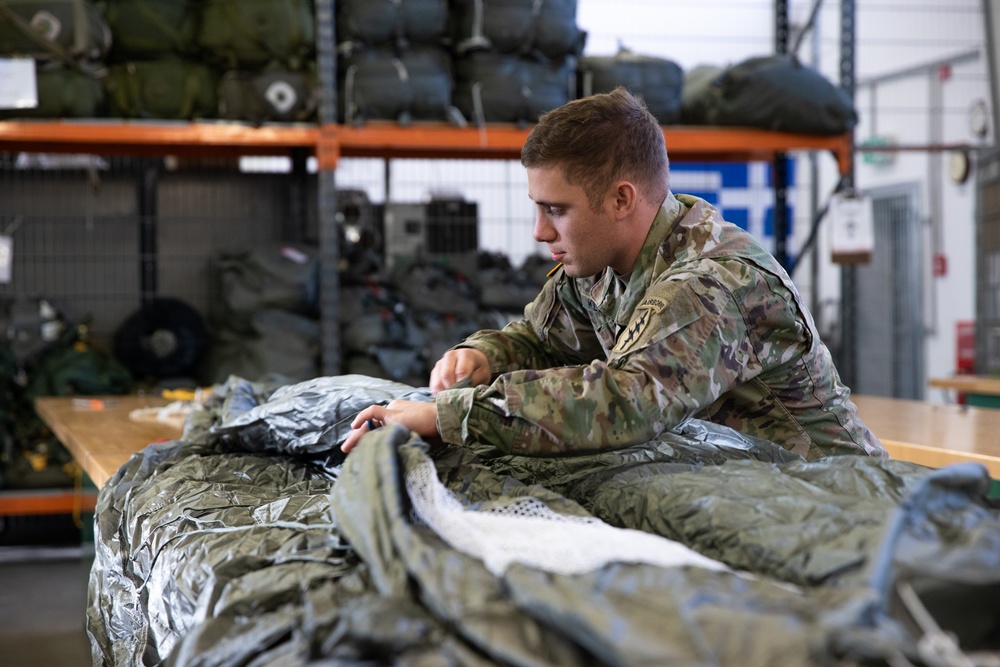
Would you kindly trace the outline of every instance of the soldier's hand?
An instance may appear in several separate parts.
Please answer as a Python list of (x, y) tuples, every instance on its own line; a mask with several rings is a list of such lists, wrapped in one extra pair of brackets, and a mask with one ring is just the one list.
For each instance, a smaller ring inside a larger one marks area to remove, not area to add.
[(419, 435), (432, 446), (440, 444), (436, 421), (437, 412), (435, 402), (417, 402), (396, 399), (390, 402), (386, 406), (374, 405), (364, 409), (354, 418), (351, 424), (352, 430), (341, 446), (341, 450), (347, 453), (354, 449), (365, 434), (371, 430), (387, 425), (400, 424)]
[(446, 352), (433, 368), (430, 378), (430, 390), (435, 393), (453, 386), (461, 380), (468, 379), (468, 386), (476, 386), (489, 383), (492, 375), (486, 355), (481, 351), (471, 348), (460, 348)]

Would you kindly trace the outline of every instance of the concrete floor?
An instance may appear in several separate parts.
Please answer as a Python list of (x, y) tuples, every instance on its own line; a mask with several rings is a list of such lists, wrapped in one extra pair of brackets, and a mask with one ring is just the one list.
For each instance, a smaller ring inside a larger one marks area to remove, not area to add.
[(1, 547), (0, 552), (0, 663), (6, 667), (84, 667), (92, 664), (89, 641), (85, 631), (86, 588), (92, 556), (79, 547), (59, 548), (35, 547)]

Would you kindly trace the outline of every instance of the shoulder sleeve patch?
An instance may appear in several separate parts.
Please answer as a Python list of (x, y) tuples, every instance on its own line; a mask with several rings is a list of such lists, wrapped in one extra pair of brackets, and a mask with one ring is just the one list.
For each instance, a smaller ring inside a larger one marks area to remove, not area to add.
[(632, 350), (640, 348), (653, 341), (665, 338), (702, 317), (702, 311), (687, 285), (679, 281), (669, 281), (650, 288), (650, 292), (640, 302), (636, 308), (629, 323), (620, 334), (613, 351), (618, 354), (625, 354)]

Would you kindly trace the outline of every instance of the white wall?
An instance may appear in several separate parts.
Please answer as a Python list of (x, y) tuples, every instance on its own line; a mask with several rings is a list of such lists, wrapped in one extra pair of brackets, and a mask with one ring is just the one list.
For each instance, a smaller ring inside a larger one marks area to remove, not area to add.
[[(906, 147), (930, 146), (932, 150), (901, 151), (886, 165), (869, 164), (859, 156), (855, 180), (864, 190), (909, 182), (920, 184), (928, 247), (923, 286), (926, 344), (925, 368), (927, 378), (952, 375), (956, 367), (956, 323), (975, 319), (975, 229), (976, 195), (974, 172), (965, 183), (955, 183), (949, 176), (948, 167), (954, 146), (981, 144), (988, 140), (973, 136), (969, 122), (969, 111), (976, 100), (989, 100), (981, 19), (969, 11), (963, 26), (949, 25), (966, 39), (954, 41), (965, 49), (942, 49), (936, 42), (911, 54), (916, 60), (873, 74), (867, 84), (861, 77), (856, 100), (862, 118), (855, 135), (859, 143), (877, 134)], [(928, 388), (924, 398), (936, 402), (954, 400), (953, 394)], [(937, 252), (945, 261), (944, 275), (934, 275), (933, 256)], [(900, 27), (918, 36), (923, 26), (905, 20)], [(976, 57), (949, 64), (955, 57), (978, 50)], [(900, 76), (883, 82), (879, 80), (898, 71)], [(925, 69), (914, 66), (933, 65)]]

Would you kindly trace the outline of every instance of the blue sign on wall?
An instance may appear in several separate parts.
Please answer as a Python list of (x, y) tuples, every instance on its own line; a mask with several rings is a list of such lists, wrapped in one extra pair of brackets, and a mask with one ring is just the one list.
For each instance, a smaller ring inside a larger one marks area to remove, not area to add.
[[(774, 252), (774, 195), (771, 164), (767, 162), (716, 162), (705, 163), (671, 162), (671, 191), (696, 196), (704, 199), (719, 209), (725, 219), (748, 231), (769, 251)], [(788, 209), (788, 238), (792, 236), (794, 213), (795, 159), (787, 158), (788, 188), (787, 199)], [(789, 258), (794, 260), (792, 248), (790, 243), (788, 249)]]

